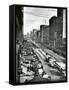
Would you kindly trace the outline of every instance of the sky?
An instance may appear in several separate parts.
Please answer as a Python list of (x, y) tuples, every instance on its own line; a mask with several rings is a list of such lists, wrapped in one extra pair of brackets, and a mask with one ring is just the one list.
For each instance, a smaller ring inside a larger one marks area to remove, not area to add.
[(23, 30), (25, 36), (26, 34), (34, 29), (35, 29), (39, 30), (40, 28), (41, 23), (42, 24), (49, 25), (49, 19), (53, 16), (57, 16), (57, 9), (47, 8), (40, 8), (28, 7), (24, 7), (24, 28), (23, 26), (24, 32)]
[[(34, 29), (40, 30), (40, 25), (49, 25), (49, 20), (52, 16), (57, 16), (57, 9), (54, 9), (54, 8), (37, 8), (37, 7), (24, 7), (24, 10), (23, 11), (24, 13), (23, 14), (24, 14), (23, 22), (24, 21), (23, 32), (25, 36), (28, 32), (31, 32)], [(65, 38), (66, 37), (66, 33), (65, 32), (66, 32), (66, 29), (65, 29), (65, 20), (63, 21), (64, 23), (63, 23), (63, 37)], [(63, 17), (65, 17), (65, 15), (63, 14)], [(64, 12), (63, 13), (64, 13)]]

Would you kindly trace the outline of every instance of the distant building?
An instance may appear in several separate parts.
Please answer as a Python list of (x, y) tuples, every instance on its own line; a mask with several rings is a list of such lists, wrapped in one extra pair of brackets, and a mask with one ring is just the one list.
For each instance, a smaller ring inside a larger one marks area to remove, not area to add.
[(31, 40), (37, 41), (39, 35), (38, 32), (40, 30), (34, 29), (33, 30), (30, 35), (30, 37), (33, 39)]
[(40, 42), (40, 32), (39, 29), (36, 33), (36, 35), (37, 41), (35, 42)]
[(47, 44), (49, 43), (49, 26), (47, 25), (41, 25), (40, 28), (40, 38), (42, 43)]
[(33, 31), (31, 31), (30, 33), (30, 37), (33, 41)]
[(30, 39), (30, 33), (26, 33), (28, 34), (24, 35), (24, 39), (28, 39), (26, 40)]

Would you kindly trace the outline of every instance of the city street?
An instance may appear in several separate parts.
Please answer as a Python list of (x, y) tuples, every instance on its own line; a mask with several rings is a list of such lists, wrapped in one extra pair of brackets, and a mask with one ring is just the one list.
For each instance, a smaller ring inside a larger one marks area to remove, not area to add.
[[(47, 74), (51, 76), (51, 80), (56, 80), (54, 81), (59, 80), (60, 80), (61, 75), (60, 74), (57, 69), (53, 68), (49, 66), (48, 66), (47, 62), (45, 62), (44, 58), (45, 60), (45, 56), (43, 54), (47, 53), (55, 58), (57, 62), (59, 62), (62, 67), (62, 64), (65, 69), (65, 64), (61, 61), (64, 60), (65, 60), (65, 58), (61, 56), (57, 55), (57, 54), (50, 50), (45, 48), (44, 51), (40, 48), (35, 47), (37, 48), (35, 49), (34, 50), (36, 54), (39, 58), (39, 59), (42, 63), (44, 70)], [(38, 45), (40, 46), (39, 43)], [(40, 51), (41, 49), (41, 53)], [(36, 45), (36, 44), (35, 43), (35, 45)]]
[[(66, 9), (54, 8), (49, 8), (43, 9), (45, 8), (39, 8), (26, 7), (22, 8), (24, 12), (21, 11), (21, 8), (19, 9), (20, 15), (17, 12), (16, 24), (17, 28), (16, 37), (16, 76), (17, 82), (22, 83), (28, 83), (32, 82), (34, 83), (39, 82), (37, 83), (43, 82), (64, 81), (67, 79), (67, 67), (67, 54), (66, 50), (67, 48), (66, 43), (67, 45), (66, 30)], [(21, 18), (19, 17), (21, 15), (22, 16)], [(37, 14), (36, 12), (37, 10)], [(32, 18), (29, 18), (30, 17)]]
[[(50, 77), (51, 78), (50, 81), (59, 81), (60, 79), (60, 81), (65, 79), (66, 72), (65, 69), (65, 63), (62, 63), (64, 62), (60, 59), (64, 59), (64, 58), (58, 55), (55, 53), (54, 57), (52, 54), (55, 52), (50, 51), (50, 54), (48, 49), (47, 51), (46, 47), (44, 50), (39, 46), (41, 45), (37, 44), (31, 40), (28, 40), (24, 43), (26, 44), (22, 46), (24, 46), (22, 50), (21, 48), (22, 54), (21, 56), (20, 54), (20, 63), (22, 70), (22, 74), (20, 74), (20, 82), (22, 83), (26, 81), (26, 80), (34, 82), (36, 79), (37, 83), (38, 81), (42, 80), (41, 81), (43, 80), (48, 81), (47, 78)], [(38, 70), (42, 68), (40, 67), (39, 69), (38, 66), (41, 62), (41, 64), (43, 68), (42, 70), (44, 71), (39, 70), (41, 71)], [(37, 72), (39, 73), (38, 76), (37, 78), (37, 74), (34, 73)], [(35, 69), (36, 67), (36, 70), (30, 69), (33, 67)], [(43, 75), (42, 72), (46, 73)], [(29, 72), (28, 70), (29, 67)], [(57, 55), (57, 57), (55, 56)], [(39, 77), (39, 80), (38, 79)]]

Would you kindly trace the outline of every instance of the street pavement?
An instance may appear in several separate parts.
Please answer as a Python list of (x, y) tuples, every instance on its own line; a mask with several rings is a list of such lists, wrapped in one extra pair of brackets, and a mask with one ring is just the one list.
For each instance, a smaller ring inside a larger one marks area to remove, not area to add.
[[(37, 48), (35, 49), (34, 50), (39, 59), (42, 63), (44, 71), (48, 74), (47, 75), (51, 76), (51, 80), (53, 81), (60, 80), (61, 75), (59, 75), (57, 74), (58, 70), (53, 68), (49, 66), (48, 65), (45, 61), (44, 59), (46, 58), (44, 56), (40, 54), (40, 52)], [(53, 73), (52, 74), (52, 72), (53, 72)]]
[[(46, 61), (46, 58), (47, 56), (46, 56), (46, 52), (50, 56), (56, 59), (55, 59), (58, 63), (60, 63), (60, 67), (62, 62), (62, 66), (64, 63), (63, 63), (63, 60), (65, 60), (65, 58), (62, 57), (62, 56), (60, 56), (52, 51), (52, 50), (49, 50), (50, 49), (44, 48), (43, 46), (41, 46), (41, 44), (38, 44), (32, 41), (31, 39), (28, 43), (29, 46), (32, 44), (32, 46), (30, 48), (32, 48), (33, 51), (33, 50), (37, 57), (38, 57), (39, 61), (41, 61), (43, 67), (43, 69), (47, 75), (49, 75), (51, 77), (51, 81), (61, 81), (61, 77), (64, 77), (62, 76), (61, 71), (58, 70), (57, 68), (54, 68), (53, 67), (49, 65), (49, 63)], [(23, 77), (19, 78), (22, 79)], [(29, 48), (28, 46), (27, 48)], [(29, 52), (29, 51), (26, 51)], [(29, 45), (30, 44), (30, 45)], [(26, 46), (25, 46), (26, 47)], [(24, 68), (24, 67), (23, 68)], [(26, 70), (25, 70), (26, 71)], [(64, 79), (64, 78), (63, 79)]]
[[(35, 45), (40, 47), (40, 48), (44, 50), (45, 53), (47, 53), (55, 58), (57, 61), (62, 62), (66, 61), (66, 58), (65, 58), (61, 56), (49, 49), (44, 47), (42, 44), (38, 43), (34, 43)], [(33, 42), (33, 41), (32, 40), (32, 42)]]
[[(39, 44), (34, 43), (36, 46), (36, 48), (34, 48), (34, 52), (35, 52), (39, 59), (42, 63), (44, 71), (50, 76), (51, 76), (51, 80), (54, 81), (59, 81), (62, 76), (60, 73), (61, 72), (57, 72), (59, 71), (55, 68), (50, 67), (47, 63), (46, 61), (45, 63), (45, 53), (47, 53), (56, 59), (57, 62), (60, 62), (61, 65), (61, 63), (64, 64), (63, 61), (64, 59), (65, 61), (65, 58), (61, 56), (59, 56), (59, 55), (55, 53), (51, 50), (44, 48), (44, 50), (42, 50)], [(38, 45), (40, 48), (37, 48)]]

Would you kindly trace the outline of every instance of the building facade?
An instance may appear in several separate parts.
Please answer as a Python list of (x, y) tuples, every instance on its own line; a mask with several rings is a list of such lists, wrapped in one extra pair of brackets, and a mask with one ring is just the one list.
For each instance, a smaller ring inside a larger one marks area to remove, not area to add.
[(16, 6), (15, 8), (16, 16), (16, 20), (15, 18), (16, 22), (16, 39), (22, 41), (23, 39), (23, 11), (22, 13), (23, 8), (20, 6), (21, 7)]
[(40, 25), (40, 37), (41, 43), (45, 44), (49, 44), (49, 26), (45, 25)]
[(57, 12), (57, 16), (58, 17), (54, 16), (49, 20), (50, 26), (50, 33), (49, 31), (50, 38), (49, 36), (50, 42), (50, 47), (55, 48), (59, 48), (57, 47), (61, 46), (62, 42), (63, 32), (63, 9), (58, 9)]

